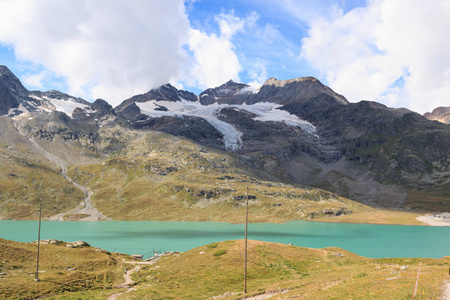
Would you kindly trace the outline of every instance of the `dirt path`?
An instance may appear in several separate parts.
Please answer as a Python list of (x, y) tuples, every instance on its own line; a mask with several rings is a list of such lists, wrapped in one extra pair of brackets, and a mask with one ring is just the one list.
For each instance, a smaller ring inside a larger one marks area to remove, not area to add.
[(134, 286), (135, 282), (131, 279), (131, 274), (140, 270), (141, 265), (151, 265), (155, 263), (155, 261), (149, 262), (144, 261), (140, 262), (135, 262), (127, 261), (126, 263), (134, 265), (134, 269), (128, 270), (126, 274), (123, 275), (125, 282), (115, 287), (118, 288), (124, 288), (128, 289), (126, 291), (113, 294), (108, 297), (107, 300), (115, 300), (119, 299), (118, 297), (126, 293), (136, 290), (136, 287)]
[(448, 280), (444, 282), (443, 292), (440, 298), (438, 299), (443, 300), (450, 300), (450, 280)]

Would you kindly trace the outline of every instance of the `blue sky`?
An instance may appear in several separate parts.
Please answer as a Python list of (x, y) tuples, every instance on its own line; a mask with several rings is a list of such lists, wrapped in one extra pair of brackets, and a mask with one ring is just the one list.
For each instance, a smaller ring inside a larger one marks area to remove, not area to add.
[(55, 89), (90, 100), (102, 98), (114, 105), (131, 96), (169, 82), (181, 88), (198, 93), (208, 87), (215, 87), (231, 79), (257, 86), (269, 78), (287, 79), (313, 75), (352, 102), (366, 99), (380, 102), (391, 107), (405, 107), (423, 113), (439, 106), (450, 106), (450, 38), (446, 30), (450, 27), (450, 0), (435, 0), (427, 3), (421, 0), (336, 0), (229, 0), (225, 1), (211, 0), (122, 0), (70, 0), (62, 1), (40, 0), (0, 0), (0, 63), (8, 66), (30, 90), (46, 90)]

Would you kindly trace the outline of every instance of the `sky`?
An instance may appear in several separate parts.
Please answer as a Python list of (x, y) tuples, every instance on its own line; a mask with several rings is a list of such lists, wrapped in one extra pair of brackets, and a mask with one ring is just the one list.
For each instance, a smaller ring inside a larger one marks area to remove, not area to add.
[(0, 63), (9, 67), (29, 90), (57, 90), (92, 101), (100, 97), (115, 106), (133, 95), (144, 93), (163, 84), (170, 83), (179, 88), (198, 93), (209, 87), (217, 87), (230, 79), (256, 86), (262, 85), (268, 78), (289, 79), (312, 75), (352, 102), (363, 100), (377, 101), (391, 107), (405, 107), (420, 113), (430, 111), (439, 106), (450, 106), (450, 0), (315, 0), (112, 0), (0, 0)]

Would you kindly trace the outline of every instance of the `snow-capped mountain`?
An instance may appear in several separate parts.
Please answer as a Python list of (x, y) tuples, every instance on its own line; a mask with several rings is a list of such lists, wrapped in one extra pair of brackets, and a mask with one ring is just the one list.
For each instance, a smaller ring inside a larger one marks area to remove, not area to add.
[[(14, 126), (34, 143), (38, 143), (38, 138), (60, 143), (59, 136), (66, 142), (78, 143), (77, 149), (87, 149), (61, 158), (68, 163), (79, 163), (84, 157), (108, 155), (119, 152), (133, 137), (132, 132), (161, 131), (177, 137), (183, 137), (203, 146), (229, 152), (238, 157), (248, 167), (278, 179), (319, 187), (377, 206), (408, 207), (408, 192), (413, 191), (429, 191), (448, 198), (450, 178), (450, 125), (429, 121), (422, 116), (406, 109), (392, 109), (378, 103), (367, 101), (351, 103), (311, 76), (289, 80), (270, 79), (258, 89), (244, 84), (230, 81), (218, 87), (208, 89), (198, 95), (177, 88), (168, 84), (125, 100), (113, 109), (105, 100), (99, 99), (93, 103), (55, 91), (41, 92), (26, 90), (17, 78), (3, 65), (0, 69), (0, 118), (12, 119)], [(124, 135), (110, 134), (107, 128), (118, 128), (131, 133)]]
[(23, 118), (32, 117), (33, 114), (40, 113), (60, 112), (65, 114), (71, 118), (83, 116), (93, 120), (102, 116), (106, 113), (112, 111), (112, 107), (105, 101), (100, 99), (93, 103), (91, 103), (81, 98), (73, 97), (67, 94), (54, 90), (44, 92), (38, 91), (29, 91), (24, 87), (16, 76), (5, 66), (0, 66), (0, 115), (16, 118)]

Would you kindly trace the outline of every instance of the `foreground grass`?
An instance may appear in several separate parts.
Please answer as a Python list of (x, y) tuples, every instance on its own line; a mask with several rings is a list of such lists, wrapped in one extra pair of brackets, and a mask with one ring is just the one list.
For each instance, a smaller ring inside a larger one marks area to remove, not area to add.
[[(275, 295), (277, 299), (410, 299), (414, 289), (419, 263), (422, 262), (420, 279), (416, 299), (438, 299), (444, 281), (448, 276), (448, 266), (450, 258), (436, 259), (399, 258), (387, 259), (373, 259), (361, 257), (338, 248), (312, 249), (293, 246), (255, 241), (249, 241), (248, 256), (248, 295)], [(135, 278), (139, 283), (138, 290), (124, 295), (124, 299), (208, 299), (219, 296), (225, 299), (243, 299), (243, 283), (244, 273), (243, 240), (215, 243), (197, 248), (184, 253), (167, 256), (158, 261), (157, 265), (142, 270)]]
[(124, 266), (121, 259), (123, 255), (109, 253), (105, 251), (91, 247), (73, 248), (66, 247), (64, 242), (57, 245), (41, 244), (39, 268), (39, 282), (34, 281), (36, 269), (37, 243), (21, 243), (0, 239), (0, 287), (0, 299), (29, 299), (62, 294), (69, 292), (79, 292), (97, 294), (107, 292), (111, 293), (111, 289), (118, 283), (122, 281)]
[[(418, 289), (415, 299), (438, 299), (442, 294), (442, 288), (448, 277), (448, 268), (450, 257), (439, 259), (417, 258), (395, 258), (373, 259), (362, 257), (338, 248), (311, 249), (295, 246), (257, 241), (248, 241), (248, 284), (247, 294), (243, 294), (244, 262), (244, 240), (213, 243), (182, 253), (167, 254), (153, 265), (143, 265), (139, 271), (133, 274), (136, 289), (120, 295), (119, 299), (227, 299), (243, 299), (250, 296), (260, 296), (262, 300), (271, 296), (276, 299), (411, 299), (420, 262), (421, 268)], [(0, 290), (0, 299), (34, 299), (44, 297), (48, 299), (104, 299), (113, 294), (126, 291), (115, 286), (123, 280), (124, 267), (131, 267), (123, 260), (131, 258), (115, 253), (111, 254), (91, 247), (77, 248), (67, 248), (64, 243), (57, 245), (41, 245), (40, 282), (34, 282), (36, 244), (0, 240), (1, 267)]]

